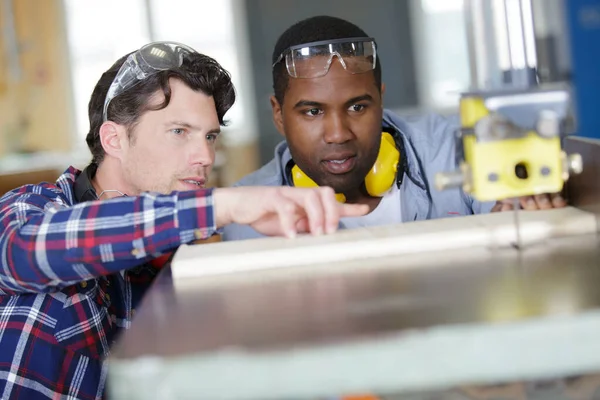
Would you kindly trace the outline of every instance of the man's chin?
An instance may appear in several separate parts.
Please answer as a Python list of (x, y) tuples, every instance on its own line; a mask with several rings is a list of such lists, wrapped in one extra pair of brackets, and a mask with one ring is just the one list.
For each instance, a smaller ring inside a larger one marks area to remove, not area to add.
[(333, 184), (325, 185), (332, 187), (336, 193), (340, 194), (344, 194), (346, 197), (355, 195), (360, 192), (361, 187), (363, 183), (346, 183), (342, 184), (336, 183), (338, 184)]
[[(358, 174), (356, 169), (346, 174), (337, 174), (321, 173), (315, 180), (319, 186), (328, 186), (334, 189), (335, 193), (346, 194), (352, 195), (360, 192), (364, 179), (357, 180), (356, 177), (362, 175), (359, 170)], [(363, 174), (366, 178), (366, 173)]]

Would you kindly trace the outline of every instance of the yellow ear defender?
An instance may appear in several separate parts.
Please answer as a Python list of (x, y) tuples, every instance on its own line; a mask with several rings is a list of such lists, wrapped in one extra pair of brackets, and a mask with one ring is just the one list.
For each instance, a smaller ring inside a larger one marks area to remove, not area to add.
[[(305, 187), (303, 188), (317, 187), (318, 185), (310, 178), (296, 165), (294, 165), (291, 171), (292, 179), (295, 187)], [(340, 193), (336, 193), (335, 196), (339, 202), (344, 203), (346, 199), (344, 195)]]
[[(374, 197), (382, 197), (392, 186), (396, 180), (400, 163), (400, 152), (397, 147), (392, 135), (387, 132), (383, 132), (378, 156), (375, 162), (365, 178), (365, 186), (368, 194)], [(310, 178), (296, 165), (293, 165), (291, 172), (293, 182), (295, 187), (314, 187), (319, 186)], [(343, 203), (346, 200), (344, 194), (338, 193), (336, 195), (337, 200)]]

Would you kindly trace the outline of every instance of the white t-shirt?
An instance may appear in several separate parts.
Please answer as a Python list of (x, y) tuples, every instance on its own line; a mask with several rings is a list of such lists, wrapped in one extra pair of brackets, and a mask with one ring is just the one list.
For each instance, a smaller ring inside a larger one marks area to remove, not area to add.
[(342, 218), (341, 223), (346, 229), (350, 229), (373, 226), (386, 225), (398, 223), (402, 222), (401, 211), (401, 203), (400, 191), (396, 184), (394, 184), (393, 189), (384, 196), (376, 208), (366, 216)]

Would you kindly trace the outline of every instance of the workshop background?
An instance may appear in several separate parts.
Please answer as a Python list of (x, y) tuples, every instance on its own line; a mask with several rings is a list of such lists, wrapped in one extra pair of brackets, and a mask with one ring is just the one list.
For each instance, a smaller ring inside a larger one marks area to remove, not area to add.
[[(201, 0), (0, 0), (0, 194), (22, 184), (53, 180), (70, 165), (83, 168), (91, 159), (84, 140), (88, 130), (87, 105), (93, 88), (100, 76), (116, 59), (150, 41), (167, 40), (182, 42), (217, 59), (232, 75), (239, 99), (226, 116), (231, 122), (220, 139), (216, 166), (210, 182), (211, 186), (227, 186), (268, 161), (281, 137), (273, 127), (269, 97), (271, 93), (271, 53), (278, 35), (295, 22), (309, 16), (327, 14), (346, 18), (362, 27), (378, 41), (386, 87), (385, 106), (403, 115), (432, 111), (447, 114), (456, 112), (460, 92), (468, 89), (470, 80), (462, 0), (374, 0), (368, 3), (358, 0), (221, 0), (217, 1)], [(546, 80), (558, 80), (568, 74), (567, 57), (561, 54), (556, 42), (561, 40), (562, 18), (551, 13), (559, 7), (543, 7), (549, 3), (562, 0), (536, 0), (534, 6), (540, 74)]]

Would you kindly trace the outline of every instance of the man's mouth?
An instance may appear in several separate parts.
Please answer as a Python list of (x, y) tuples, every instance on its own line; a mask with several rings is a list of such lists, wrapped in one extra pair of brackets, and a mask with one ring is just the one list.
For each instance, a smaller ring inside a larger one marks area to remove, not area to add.
[(191, 189), (200, 188), (204, 188), (205, 184), (205, 179), (201, 178), (187, 178), (189, 179), (184, 179), (180, 180), (187, 186), (185, 187)]
[(333, 158), (327, 160), (323, 160), (322, 162), (328, 172), (332, 174), (342, 174), (350, 172), (355, 166), (356, 156), (346, 156)]

